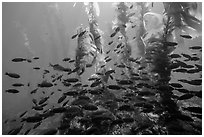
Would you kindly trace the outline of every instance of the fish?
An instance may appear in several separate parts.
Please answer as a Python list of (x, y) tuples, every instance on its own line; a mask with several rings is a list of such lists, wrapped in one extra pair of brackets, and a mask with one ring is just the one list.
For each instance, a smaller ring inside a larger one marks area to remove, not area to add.
[(182, 88), (183, 86), (181, 84), (177, 83), (170, 83), (169, 85), (175, 88)]
[(40, 58), (38, 57), (33, 57), (34, 60), (38, 60)]
[(12, 78), (20, 78), (20, 75), (16, 73), (9, 73), (7, 72), (4, 74)]
[(178, 54), (172, 54), (168, 57), (173, 58), (180, 58), (182, 57)]
[(110, 36), (110, 37), (114, 37), (117, 33), (118, 32), (113, 32)]
[(179, 44), (175, 42), (163, 42), (164, 45), (172, 47), (173, 46), (175, 46)]
[(194, 50), (199, 50), (203, 48), (200, 46), (192, 46), (188, 48)]
[(182, 107), (182, 109), (187, 111), (195, 113), (202, 114), (202, 108), (200, 107), (186, 107), (188, 108)]
[(74, 87), (78, 87), (82, 86), (82, 83), (76, 83), (76, 84), (72, 86)]
[(175, 89), (178, 91), (182, 93), (190, 93), (190, 91), (186, 89)]
[[(191, 56), (190, 61), (197, 61), (201, 59), (198, 57), (192, 57)], [(185, 61), (185, 60), (184, 59), (184, 61)]]
[(174, 70), (172, 71), (175, 72), (187, 73), (188, 70), (186, 69), (181, 69), (183, 68)]
[(65, 62), (70, 60), (70, 58), (63, 58), (65, 59), (61, 60)]
[(36, 106), (37, 104), (37, 100), (36, 99), (32, 99), (32, 101)]
[(116, 66), (119, 68), (123, 68), (127, 67), (123, 64), (120, 64)]
[(44, 97), (43, 99), (42, 97), (38, 104), (39, 105), (41, 105), (46, 102), (49, 98), (50, 97)]
[(41, 68), (39, 67), (34, 67), (33, 69), (39, 70)]
[(191, 56), (187, 54), (181, 53), (182, 56), (186, 58), (191, 59)]
[(13, 84), (12, 85), (12, 86), (16, 87), (20, 87), (25, 85), (21, 83), (15, 83)]
[(13, 93), (13, 94), (21, 92), (19, 90), (13, 89), (8, 89), (4, 91), (8, 93)]
[(114, 79), (112, 75), (109, 75), (112, 80)]
[(83, 31), (78, 35), (78, 37), (82, 37), (86, 32), (86, 31), (87, 30)]
[(33, 94), (37, 92), (38, 88), (37, 88), (33, 90), (29, 93), (32, 94)]
[(94, 81), (90, 86), (90, 87), (94, 87), (98, 86), (102, 83), (101, 80), (96, 80), (98, 81)]
[(197, 86), (202, 85), (202, 79), (198, 79), (194, 80), (188, 81), (188, 85), (189, 84)]
[(31, 108), (37, 111), (39, 111), (43, 110), (43, 107), (42, 106), (34, 106)]
[(77, 37), (79, 35), (77, 34), (74, 35), (70, 38), (73, 39)]
[(190, 69), (192, 70), (188, 70), (187, 73), (191, 74), (200, 72), (202, 70), (196, 69)]
[(111, 58), (110, 58), (104, 61), (108, 62), (112, 60)]
[(30, 133), (31, 128), (27, 129), (24, 134), (24, 135), (28, 135), (29, 131)]
[(19, 117), (22, 118), (28, 111), (27, 110), (21, 114), (20, 115)]
[(116, 85), (109, 85), (107, 86), (109, 89), (116, 90), (120, 90), (122, 88), (120, 86)]
[(64, 79), (64, 81), (71, 83), (75, 83), (79, 81), (79, 79), (75, 78), (67, 78), (69, 79)]
[(122, 45), (122, 43), (118, 44), (116, 48), (120, 48)]
[(46, 88), (51, 87), (53, 86), (53, 84), (45, 80), (41, 83), (37, 85), (39, 86), (37, 87), (45, 88), (43, 87), (48, 87)]
[(67, 87), (71, 86), (71, 83), (67, 82), (63, 81), (65, 82), (62, 82), (63, 85)]
[(68, 62), (71, 63), (75, 62), (75, 60), (73, 59)]
[(8, 132), (9, 135), (16, 135), (20, 132), (23, 127), (23, 123), (21, 126), (11, 130), (11, 131)]
[(110, 45), (114, 42), (112, 41), (107, 44)]
[(65, 101), (62, 105), (63, 107), (66, 106), (69, 101), (68, 99), (67, 101)]
[(69, 92), (65, 92), (64, 95), (69, 96), (75, 96), (79, 94), (77, 91), (67, 91)]
[[(66, 68), (58, 64), (53, 65), (50, 63), (49, 62), (49, 66), (53, 67), (53, 69), (57, 71), (61, 71), (70, 72), (72, 70), (70, 68)], [(70, 62), (70, 61), (69, 60), (69, 62)]]
[(58, 100), (58, 104), (59, 103), (63, 102), (66, 98), (67, 96), (63, 94)]
[(28, 123), (36, 123), (42, 121), (44, 119), (42, 117), (38, 115), (39, 116), (35, 116), (27, 117), (22, 119), (21, 122), (25, 122), (24, 121)]
[(22, 62), (27, 60), (28, 59), (17, 57), (19, 58), (16, 58), (12, 59), (12, 62)]
[(131, 10), (133, 7), (133, 5), (131, 5), (130, 8)]
[(33, 129), (35, 129), (39, 126), (40, 126), (42, 122), (41, 121), (37, 123), (33, 126)]
[(192, 37), (189, 35), (179, 35), (182, 37), (187, 39), (191, 39)]
[(98, 110), (98, 107), (92, 104), (85, 104), (82, 108), (89, 111), (93, 111)]
[(100, 38), (102, 36), (100, 35), (98, 36), (93, 40), (96, 40)]
[(106, 71), (105, 74), (106, 76), (111, 74), (116, 72), (114, 71), (116, 70), (111, 70), (113, 69)]
[(185, 94), (179, 97), (178, 100), (186, 100), (191, 98), (195, 96), (193, 95), (188, 93), (186, 94)]
[(30, 63), (32, 62), (30, 59), (26, 59), (27, 62)]

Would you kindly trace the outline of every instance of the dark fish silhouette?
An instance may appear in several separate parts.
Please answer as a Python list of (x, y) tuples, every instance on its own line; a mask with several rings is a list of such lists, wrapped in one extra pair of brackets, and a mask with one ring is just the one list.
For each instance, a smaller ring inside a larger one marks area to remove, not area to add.
[(189, 35), (179, 35), (182, 37), (187, 39), (191, 39), (192, 37)]
[(170, 83), (169, 85), (175, 88), (182, 88), (183, 86), (181, 84), (177, 83)]
[(20, 87), (25, 85), (21, 83), (15, 83), (13, 84), (12, 85), (12, 86), (16, 87)]
[(66, 98), (66, 95), (63, 94), (58, 100), (58, 104), (59, 103), (63, 102)]
[(12, 93), (16, 94), (14, 93), (18, 93), (21, 92), (15, 89), (6, 89), (8, 90), (5, 90), (5, 92)]
[(112, 41), (107, 44), (110, 45), (114, 42)]
[(190, 69), (192, 70), (188, 70), (187, 73), (192, 74), (200, 72), (202, 70), (196, 69)]
[(70, 60), (70, 58), (63, 58), (65, 59), (61, 60), (65, 62)]
[(172, 47), (173, 46), (179, 45), (177, 44), (179, 43), (171, 42), (163, 42), (164, 45)]
[(109, 85), (107, 86), (109, 89), (116, 90), (120, 90), (122, 88), (120, 86), (116, 85)]
[(33, 57), (34, 60), (38, 60), (40, 58), (38, 57)]
[(85, 34), (86, 30), (82, 32), (77, 36), (79, 37), (83, 36)]
[(133, 7), (133, 5), (131, 5), (130, 8), (131, 10)]
[(122, 45), (122, 43), (118, 44), (116, 48), (120, 48)]
[(28, 111), (26, 111), (21, 114), (20, 114), (19, 118), (20, 116), (20, 118), (24, 116)]
[(181, 69), (183, 68), (174, 70), (172, 71), (175, 72), (187, 73), (188, 70), (186, 69)]
[(111, 58), (110, 58), (104, 61), (108, 62), (112, 60)]
[(32, 94), (33, 94), (37, 92), (38, 88), (37, 88), (33, 90), (29, 93)]
[(49, 64), (52, 68), (53, 66), (53, 69), (57, 71), (61, 71), (70, 72), (72, 70), (70, 68), (66, 68), (58, 64), (52, 65), (51, 63)]
[[(113, 32), (110, 36), (110, 37), (114, 37), (117, 33), (118, 32)], [(110, 44), (109, 43), (109, 45), (110, 45)]]
[(182, 93), (190, 93), (190, 91), (186, 89), (175, 89), (178, 91)]
[(34, 67), (33, 69), (39, 70), (41, 68), (39, 67)]
[(180, 54), (186, 58), (191, 59), (191, 56), (187, 54), (182, 53)]
[(46, 102), (49, 98), (50, 97), (44, 97), (43, 99), (42, 97), (38, 104), (40, 105)]
[(73, 59), (68, 62), (71, 63), (75, 62), (75, 60)]
[(37, 100), (36, 99), (32, 99), (32, 101), (36, 106), (37, 104)]
[(29, 129), (25, 131), (24, 135), (26, 135), (30, 132), (31, 128), (29, 128)]
[(90, 87), (94, 87), (98, 86), (102, 83), (101, 80), (96, 80), (98, 81), (94, 81), (90, 86)]
[(71, 38), (73, 39), (77, 37), (79, 35), (77, 34), (73, 35)]
[(170, 57), (173, 58), (179, 58), (182, 57), (178, 54), (171, 54)]
[(75, 78), (67, 78), (69, 79), (65, 79), (64, 81), (72, 83), (75, 83), (79, 81), (79, 79)]
[(11, 130), (11, 131), (8, 132), (9, 135), (16, 135), (20, 132), (23, 127), (23, 123), (21, 126)]
[(191, 46), (193, 47), (189, 47), (189, 49), (198, 50), (202, 49), (202, 47), (200, 46)]
[(14, 62), (22, 62), (28, 60), (24, 58), (15, 58), (11, 60)]
[(101, 36), (100, 34), (99, 36), (94, 39), (95, 40), (99, 39)]
[(188, 94), (185, 94), (179, 97), (178, 100), (186, 100), (191, 98), (195, 96), (191, 94), (186, 93)]
[(29, 63), (33, 62), (30, 60), (32, 59), (30, 59), (25, 60)]
[(39, 86), (37, 87), (45, 88), (43, 87), (48, 87), (46, 88), (51, 87), (53, 86), (53, 84), (45, 80), (41, 83), (37, 85)]
[(105, 72), (105, 75), (109, 75), (116, 72), (114, 71), (116, 70), (109, 70)]
[(22, 122), (26, 121), (24, 122), (31, 123), (36, 123), (42, 121), (44, 119), (40, 116), (32, 116), (30, 117), (24, 118), (23, 117)]
[(9, 73), (7, 72), (4, 74), (12, 78), (20, 78), (20, 75), (16, 73)]
[(65, 92), (64, 95), (69, 96), (75, 96), (79, 94), (77, 91), (67, 91), (69, 92)]
[(33, 126), (33, 129), (35, 129), (39, 126), (40, 126), (42, 122), (41, 121), (37, 123)]
[(190, 112), (202, 114), (202, 108), (200, 107), (186, 107), (188, 108), (182, 107), (183, 110), (186, 110)]

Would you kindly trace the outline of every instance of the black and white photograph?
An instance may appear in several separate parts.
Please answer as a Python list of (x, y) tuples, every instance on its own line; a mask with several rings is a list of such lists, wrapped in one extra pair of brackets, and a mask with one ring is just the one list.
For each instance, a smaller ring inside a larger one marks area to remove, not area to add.
[(4, 1), (2, 5), (2, 109), (2, 135), (202, 135), (202, 2), (183, 2), (172, 1), (168, 2), (140, 1), (123, 1), (105, 2), (101, 1), (43, 2), (10, 2)]

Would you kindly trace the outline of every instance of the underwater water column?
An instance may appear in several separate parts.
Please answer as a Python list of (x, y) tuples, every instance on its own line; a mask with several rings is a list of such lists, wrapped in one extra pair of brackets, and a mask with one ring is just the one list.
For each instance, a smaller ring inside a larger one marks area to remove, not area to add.
[(128, 43), (128, 38), (126, 32), (126, 26), (129, 21), (128, 12), (127, 14), (128, 8), (128, 7), (125, 2), (119, 2), (121, 3), (117, 3), (116, 8), (117, 15), (116, 16), (116, 24), (115, 22), (116, 29), (119, 28), (119, 35), (122, 35), (123, 39), (121, 41), (122, 45), (124, 45), (124, 47), (121, 52), (124, 52), (120, 54), (122, 56), (120, 57), (121, 61), (119, 61), (123, 64), (124, 64), (130, 68), (131, 69), (126, 70), (128, 68), (124, 68), (127, 73), (126, 76), (124, 74), (124, 78), (125, 77), (129, 77), (132, 72), (133, 72), (131, 68), (131, 64), (129, 60), (131, 53), (131, 47)]

